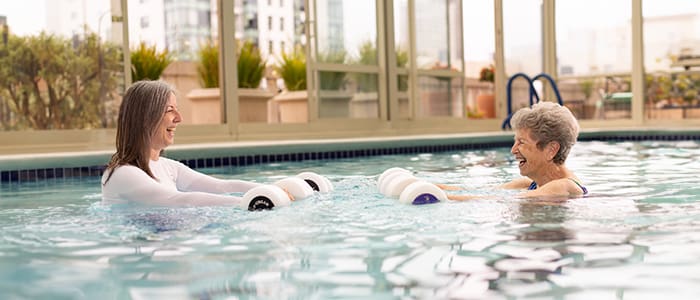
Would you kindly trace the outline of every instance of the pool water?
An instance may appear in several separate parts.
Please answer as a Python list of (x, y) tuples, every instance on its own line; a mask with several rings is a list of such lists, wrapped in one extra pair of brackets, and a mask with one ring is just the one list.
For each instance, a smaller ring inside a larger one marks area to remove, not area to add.
[[(500, 149), (373, 157), (357, 159), (279, 163), (239, 168), (206, 169), (202, 171), (219, 177), (271, 182), (306, 170), (328, 176), (337, 190), (328, 194), (318, 194), (273, 211), (251, 212), (233, 208), (151, 208), (111, 207), (100, 205), (99, 178), (65, 179), (0, 185), (0, 293), (3, 299), (342, 299), (538, 298), (553, 299), (695, 299), (700, 292), (700, 186), (696, 175), (700, 173), (700, 143), (690, 142), (583, 142), (576, 145), (568, 162), (591, 192), (590, 196), (561, 202), (515, 198), (516, 192), (489, 188), (519, 176), (508, 149)], [(378, 193), (376, 185), (377, 175), (387, 168), (401, 166), (430, 181), (455, 184), (492, 199), (416, 206), (403, 205)]]

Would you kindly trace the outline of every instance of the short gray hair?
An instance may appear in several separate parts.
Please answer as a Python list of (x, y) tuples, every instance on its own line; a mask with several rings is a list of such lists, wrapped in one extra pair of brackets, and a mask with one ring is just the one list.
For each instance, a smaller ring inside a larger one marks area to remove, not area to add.
[(560, 146), (559, 150), (553, 159), (554, 163), (561, 165), (564, 163), (572, 147), (578, 138), (579, 128), (578, 122), (569, 109), (556, 103), (550, 102), (540, 102), (535, 104), (530, 108), (523, 108), (517, 111), (512, 117), (510, 122), (511, 126), (514, 130), (523, 129), (530, 129), (533, 139), (537, 140), (537, 148), (542, 149), (551, 142), (557, 142)]

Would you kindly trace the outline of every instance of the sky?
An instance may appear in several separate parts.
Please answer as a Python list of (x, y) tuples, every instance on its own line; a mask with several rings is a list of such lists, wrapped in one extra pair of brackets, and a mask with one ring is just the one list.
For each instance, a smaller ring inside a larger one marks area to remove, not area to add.
[(46, 27), (46, 0), (26, 0), (16, 1), (4, 0), (0, 2), (0, 15), (7, 17), (7, 21), (11, 28), (12, 32), (18, 35), (36, 34)]
[[(582, 26), (599, 25), (612, 23), (619, 19), (619, 11), (629, 11), (629, 1), (617, 0), (588, 0), (570, 1), (556, 3), (566, 3), (567, 8), (560, 17)], [(0, 2), (0, 15), (7, 16), (9, 24), (11, 24), (13, 32), (21, 35), (37, 33), (46, 27), (46, 0), (23, 0), (19, 1), (4, 0)], [(700, 13), (699, 9), (698, 0), (644, 0), (644, 15), (649, 16), (675, 14), (685, 12), (691, 12)], [(517, 11), (519, 6), (531, 4), (540, 1), (504, 0), (504, 6), (510, 6)], [(350, 4), (355, 1), (344, 1), (345, 9), (349, 11), (363, 10), (366, 5), (362, 1), (357, 9), (353, 9)], [(475, 6), (482, 6), (472, 0), (464, 1), (464, 7)], [(528, 22), (527, 17), (519, 16), (513, 23)], [(70, 0), (49, 0), (53, 1), (72, 1)]]

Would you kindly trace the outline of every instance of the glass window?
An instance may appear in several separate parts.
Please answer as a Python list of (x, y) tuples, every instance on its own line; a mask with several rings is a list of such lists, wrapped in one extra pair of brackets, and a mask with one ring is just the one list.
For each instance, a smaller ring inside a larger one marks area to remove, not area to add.
[(436, 116), (447, 117), (461, 117), (465, 115), (462, 105), (462, 79), (453, 77), (445, 77), (419, 76), (418, 80), (419, 100), (420, 101), (418, 115), (422, 117)]
[(140, 20), (140, 25), (142, 29), (148, 28), (149, 23), (149, 19), (148, 16), (142, 16)]
[(503, 4), (504, 48), (506, 73), (511, 75), (520, 72), (533, 76), (542, 72), (542, 39), (541, 4), (542, 0), (505, 0)]
[[(178, 106), (183, 118), (182, 124), (218, 124), (224, 122), (222, 111), (223, 106), (219, 86), (219, 48), (214, 34), (216, 30), (211, 22), (212, 10), (215, 14), (217, 7), (211, 7), (209, 2), (193, 1), (188, 2), (172, 1), (150, 1), (141, 5), (130, 2), (128, 15), (130, 19), (145, 17), (150, 19), (150, 27), (143, 29), (129, 23), (129, 33), (132, 58), (132, 64), (135, 70), (142, 69), (147, 70), (149, 66), (161, 64), (166, 66), (157, 72), (132, 72), (133, 80), (147, 79), (164, 80), (177, 89)], [(144, 51), (140, 48), (155, 50), (158, 54), (165, 54), (166, 59), (157, 64), (157, 58), (147, 55), (148, 51)], [(196, 71), (201, 67), (202, 73)], [(134, 59), (137, 55), (141, 59)]]
[[(417, 116), (422, 117), (465, 117), (463, 103), (463, 94), (461, 90), (463, 86), (462, 74), (463, 50), (461, 10), (460, 1), (452, 0), (433, 1), (427, 0), (416, 0), (414, 17), (416, 30), (415, 38), (416, 52), (415, 58), (418, 69), (417, 89), (419, 94)], [(438, 74), (452, 73), (452, 75), (440, 75)]]
[(419, 0), (415, 2), (416, 18), (415, 16), (416, 44), (416, 62), (419, 68), (428, 69), (442, 69), (447, 68), (447, 27), (445, 13), (447, 9), (445, 1)]
[[(612, 119), (629, 118), (631, 114), (631, 79), (630, 75), (632, 67), (631, 16), (631, 1), (618, 1), (592, 0), (584, 2), (558, 2), (556, 6), (556, 31), (559, 80), (557, 84), (563, 101), (579, 119)], [(519, 86), (519, 92), (523, 95), (527, 93), (527, 87)], [(589, 17), (593, 14), (599, 15), (595, 20)]]
[(367, 73), (345, 72), (320, 72), (319, 113), (319, 118), (376, 118), (379, 116), (378, 93), (377, 95), (378, 79), (377, 74)]
[(494, 5), (493, 1), (463, 1), (464, 37), (465, 81), (467, 97), (467, 116), (473, 118), (495, 118), (494, 99), (494, 88), (495, 70), (494, 66), (495, 42)]
[[(503, 13), (505, 70), (507, 78), (517, 73), (523, 73), (530, 77), (535, 76), (543, 71), (542, 58), (542, 0), (503, 0)], [(513, 103), (510, 105), (513, 112), (522, 107), (529, 106), (528, 94), (528, 83), (523, 78), (513, 81), (512, 90), (506, 92), (512, 94)]]
[(305, 14), (305, 1), (289, 1), (285, 7), (285, 1), (279, 1), (281, 9), (275, 9), (275, 18), (280, 22), (278, 27), (263, 28), (258, 32), (249, 31), (246, 35), (261, 40), (262, 47), (268, 52), (264, 54), (267, 65), (261, 89), (273, 93), (272, 101), (267, 101), (268, 123), (293, 123), (308, 122), (308, 95), (306, 89), (306, 60), (304, 47), (306, 43), (304, 28)]
[[(354, 64), (358, 63), (363, 64), (376, 64), (376, 17), (375, 0), (326, 0), (317, 2), (317, 11), (318, 53), (320, 62), (343, 64), (347, 63)], [(369, 60), (365, 57), (361, 57), (361, 51), (368, 51), (367, 47), (371, 47), (375, 58)]]
[(408, 20), (409, 16), (408, 7), (408, 0), (398, 0), (394, 2), (394, 29), (396, 65), (400, 74), (396, 77), (397, 82), (399, 109), (398, 119), (410, 119), (410, 115), (408, 85), (409, 81), (408, 70), (410, 62), (409, 55), (409, 49), (410, 45)]
[(461, 68), (462, 45), (459, 45), (461, 33), (461, 21), (459, 18), (460, 12), (456, 11), (459, 7), (459, 1), (447, 0), (438, 1), (432, 0), (415, 0), (416, 56), (416, 62), (419, 68), (432, 70), (441, 69), (445, 70), (450, 69), (459, 71)]
[(198, 13), (198, 25), (204, 27), (211, 27), (211, 11), (209, 10), (200, 10)]
[[(57, 0), (53, 1), (36, 1), (34, 5), (23, 5), (10, 1), (0, 1), (0, 29), (2, 36), (0, 43), (0, 84), (0, 130), (46, 130), (114, 128), (124, 85), (124, 78), (122, 37), (119, 22), (111, 22), (111, 10), (110, 1), (104, 0), (81, 2), (75, 1)], [(139, 27), (139, 17), (135, 17), (135, 26)]]
[(319, 118), (377, 118), (379, 114), (378, 72), (356, 72), (342, 71), (346, 64), (369, 65), (377, 66), (376, 0), (326, 0), (316, 2), (317, 22), (316, 27), (318, 39), (317, 60), (331, 66), (318, 70), (319, 86)]
[(644, 47), (646, 79), (645, 111), (647, 118), (656, 119), (669, 119), (700, 118), (700, 38), (700, 2), (688, 0), (674, 1), (672, 6), (667, 2), (656, 0), (643, 0)]
[(273, 27), (273, 18), (272, 16), (268, 16), (268, 30), (271, 31), (272, 31)]

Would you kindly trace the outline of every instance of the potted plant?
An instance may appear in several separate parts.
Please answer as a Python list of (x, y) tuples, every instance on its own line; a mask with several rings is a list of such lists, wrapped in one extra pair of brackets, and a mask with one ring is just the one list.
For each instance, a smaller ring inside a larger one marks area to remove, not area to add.
[(239, 49), (237, 65), (238, 77), (238, 87), (243, 88), (254, 89), (259, 87), (266, 67), (266, 63), (257, 47), (250, 42), (246, 40)]
[[(237, 57), (239, 114), (239, 122), (267, 122), (267, 101), (274, 96), (272, 92), (258, 89), (262, 80), (266, 64), (257, 47), (250, 42), (245, 41), (239, 48)], [(203, 89), (194, 89), (188, 93), (188, 97), (193, 103), (193, 123), (221, 123), (221, 105), (219, 83), (219, 46), (210, 42), (201, 46), (198, 52), (199, 59), (197, 69)]]
[(276, 69), (284, 81), (285, 87), (287, 91), (306, 91), (306, 58), (302, 49), (298, 47), (291, 53), (289, 54), (282, 52), (280, 62), (276, 67)]
[(211, 42), (209, 42), (200, 46), (199, 53), (198, 51), (199, 60), (196, 68), (200, 83), (203, 88), (219, 88), (219, 46)]
[(136, 49), (131, 50), (131, 56), (130, 54), (132, 81), (134, 82), (144, 80), (158, 80), (167, 66), (173, 61), (167, 50), (157, 51), (155, 45), (149, 47), (142, 41)]
[(275, 69), (282, 78), (285, 85), (285, 91), (273, 97), (268, 108), (269, 114), (268, 118), (271, 122), (294, 123), (302, 123), (308, 121), (308, 98), (306, 82), (306, 58), (302, 48), (298, 47), (291, 53), (283, 52)]
[[(479, 94), (476, 99), (476, 107), (477, 111), (476, 115), (484, 116), (482, 117), (487, 118), (495, 118), (495, 98), (492, 92), (487, 93)], [(479, 81), (489, 83), (489, 89), (491, 89), (495, 79), (495, 70), (494, 65), (490, 65), (483, 68), (480, 71)]]

